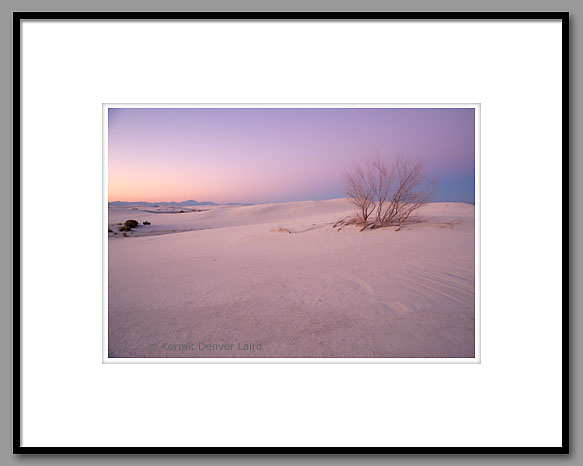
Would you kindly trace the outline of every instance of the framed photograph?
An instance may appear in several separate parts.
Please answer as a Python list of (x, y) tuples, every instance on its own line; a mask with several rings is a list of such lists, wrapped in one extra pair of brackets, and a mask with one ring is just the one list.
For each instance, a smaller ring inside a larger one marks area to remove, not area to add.
[(479, 278), (476, 209), (479, 150), (479, 105), (243, 105), (105, 105), (104, 110), (104, 160), (107, 164), (104, 241), (106, 297), (104, 301), (104, 362), (479, 362)]
[(331, 452), (568, 453), (567, 177), (568, 159), (568, 13), (14, 13), (14, 120), (15, 240), (21, 255), (15, 266), (14, 349), (14, 452)]

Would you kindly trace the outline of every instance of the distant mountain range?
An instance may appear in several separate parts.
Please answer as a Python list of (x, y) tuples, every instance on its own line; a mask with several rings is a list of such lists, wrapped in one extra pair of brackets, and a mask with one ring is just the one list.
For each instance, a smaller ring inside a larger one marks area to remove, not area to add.
[(148, 202), (140, 201), (136, 202), (120, 201), (115, 201), (107, 203), (112, 206), (130, 206), (128, 205), (137, 206), (205, 206), (230, 205), (234, 206), (239, 205), (252, 205), (250, 204), (233, 203), (219, 204), (208, 201), (204, 202), (200, 202), (193, 200), (185, 200), (187, 201), (175, 202)]

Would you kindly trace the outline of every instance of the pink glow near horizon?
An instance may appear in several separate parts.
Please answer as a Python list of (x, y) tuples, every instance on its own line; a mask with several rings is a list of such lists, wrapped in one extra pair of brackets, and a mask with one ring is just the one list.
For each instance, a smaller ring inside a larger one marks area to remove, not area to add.
[(403, 109), (355, 108), (306, 109), (302, 108), (135, 108), (119, 109), (108, 109), (108, 153), (108, 201), (179, 201), (191, 199), (199, 201), (257, 203), (328, 199), (342, 196), (343, 174), (360, 161), (378, 152), (388, 158), (398, 150), (425, 163), (427, 173), (438, 180), (437, 200), (474, 202), (474, 109), (445, 109), (425, 108)]

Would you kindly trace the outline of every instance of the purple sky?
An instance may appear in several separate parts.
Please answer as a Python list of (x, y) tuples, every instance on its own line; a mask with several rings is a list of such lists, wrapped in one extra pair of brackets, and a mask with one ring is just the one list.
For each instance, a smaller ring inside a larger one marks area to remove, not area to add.
[(180, 201), (190, 199), (200, 201), (258, 203), (327, 199), (342, 197), (344, 173), (365, 159), (374, 156), (378, 150), (381, 157), (389, 159), (397, 151), (406, 153), (411, 159), (424, 161), (428, 176), (436, 179), (438, 186), (432, 201), (449, 201), (474, 202), (474, 109), (430, 108), (397, 109), (385, 108), (256, 108), (252, 109), (236, 108), (111, 108), (109, 112), (109, 201)]

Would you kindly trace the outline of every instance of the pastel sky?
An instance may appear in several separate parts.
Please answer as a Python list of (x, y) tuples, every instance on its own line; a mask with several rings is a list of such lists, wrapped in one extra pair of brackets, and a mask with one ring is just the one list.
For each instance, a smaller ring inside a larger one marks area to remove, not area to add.
[(428, 176), (436, 180), (437, 186), (433, 201), (456, 201), (474, 203), (475, 169), (474, 109), (462, 108), (190, 108), (110, 108), (108, 112), (108, 153), (108, 201), (180, 201), (184, 200), (211, 201), (218, 203), (264, 203), (309, 200), (319, 200), (343, 197), (343, 181), (345, 172), (376, 153), (388, 159), (397, 151), (407, 154), (411, 159), (423, 161)]

